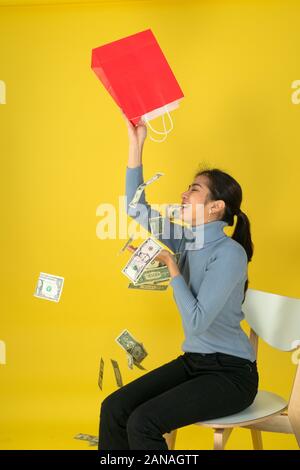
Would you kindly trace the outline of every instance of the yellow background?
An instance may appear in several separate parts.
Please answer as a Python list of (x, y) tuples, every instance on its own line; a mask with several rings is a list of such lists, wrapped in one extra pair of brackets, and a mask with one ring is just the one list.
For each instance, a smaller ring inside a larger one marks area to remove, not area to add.
[[(0, 449), (88, 449), (87, 444), (73, 439), (76, 432), (98, 434), (98, 418), (101, 400), (116, 389), (110, 358), (118, 360), (125, 384), (142, 375), (142, 371), (128, 369), (125, 355), (114, 339), (125, 327), (144, 344), (149, 354), (143, 363), (148, 371), (180, 355), (183, 336), (180, 316), (169, 288), (166, 292), (140, 292), (128, 290), (126, 277), (120, 272), (130, 255), (115, 256), (125, 240), (98, 240), (96, 208), (104, 202), (118, 205), (118, 197), (124, 194), (125, 168), (127, 161), (127, 130), (117, 107), (90, 67), (92, 48), (148, 28), (154, 32), (185, 94), (181, 107), (172, 113), (175, 128), (165, 143), (159, 144), (146, 140), (144, 152), (145, 178), (161, 170), (166, 174), (147, 191), (151, 203), (178, 202), (201, 162), (218, 167), (233, 175), (242, 185), (244, 196), (242, 207), (251, 220), (255, 254), (249, 266), (249, 287), (300, 298), (299, 277), (299, 138), (300, 106), (291, 103), (292, 81), (299, 79), (300, 7), (298, 2), (224, 1), (130, 1), (66, 5), (6, 6), (25, 2), (2, 1), (0, 9), (0, 77), (7, 85), (7, 103), (0, 106), (1, 202), (1, 322), (0, 339), (6, 342), (8, 364), (0, 366)], [(261, 342), (258, 360), (261, 388), (275, 391), (288, 399), (296, 367), (291, 361), (291, 354), (278, 351)], [(60, 303), (36, 299), (33, 294), (40, 271), (66, 277)], [(176, 449), (207, 449), (212, 447), (212, 431), (194, 425), (179, 429)], [(297, 449), (296, 441), (293, 436), (263, 433), (266, 449)], [(228, 442), (227, 449), (251, 449), (250, 431), (236, 429)], [(105, 362), (103, 393), (97, 387), (99, 360), (102, 355)]]

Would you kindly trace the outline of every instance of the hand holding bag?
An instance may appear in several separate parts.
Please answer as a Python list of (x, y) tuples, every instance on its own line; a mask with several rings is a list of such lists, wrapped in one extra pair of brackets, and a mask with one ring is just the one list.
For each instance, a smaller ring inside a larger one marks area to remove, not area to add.
[[(157, 140), (150, 136), (151, 140), (162, 142), (173, 129), (173, 124), (170, 112), (177, 108), (184, 95), (151, 29), (143, 31), (96, 48), (92, 50), (92, 60), (91, 67), (116, 103), (123, 111), (129, 120), (135, 125), (141, 121), (147, 124), (152, 131), (159, 135), (163, 135), (163, 139)], [(157, 131), (151, 126), (150, 121), (162, 115), (164, 131)], [(171, 128), (166, 129), (165, 114), (169, 119)]]

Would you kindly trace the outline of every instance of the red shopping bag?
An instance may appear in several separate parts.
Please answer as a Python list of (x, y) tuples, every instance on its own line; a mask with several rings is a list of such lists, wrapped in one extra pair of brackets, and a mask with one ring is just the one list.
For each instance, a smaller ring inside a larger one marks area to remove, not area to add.
[[(92, 50), (92, 60), (91, 67), (114, 100), (123, 111), (131, 122), (135, 125), (140, 121), (147, 123), (153, 131), (166, 137), (173, 127), (170, 112), (179, 106), (179, 102), (184, 96), (182, 91), (160, 47), (151, 30), (146, 30), (96, 48)], [(166, 114), (170, 117), (171, 129), (167, 130), (163, 118), (164, 132), (155, 131), (149, 123), (150, 120)]]

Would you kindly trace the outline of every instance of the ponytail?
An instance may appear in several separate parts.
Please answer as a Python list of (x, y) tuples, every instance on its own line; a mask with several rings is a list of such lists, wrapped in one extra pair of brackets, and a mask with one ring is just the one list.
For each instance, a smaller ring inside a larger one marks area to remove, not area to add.
[[(252, 258), (253, 252), (253, 243), (251, 239), (250, 222), (247, 216), (244, 212), (240, 211), (236, 214), (237, 216), (237, 221), (235, 229), (233, 233), (232, 238), (243, 246), (246, 252), (248, 258), (248, 262), (250, 262)], [(249, 283), (247, 278), (244, 287), (244, 295), (243, 302), (244, 302)]]
[(247, 216), (243, 211), (239, 210), (237, 214), (237, 222), (233, 233), (232, 238), (243, 246), (246, 252), (248, 258), (248, 262), (250, 262), (252, 258), (253, 254), (253, 244), (251, 238), (250, 222)]

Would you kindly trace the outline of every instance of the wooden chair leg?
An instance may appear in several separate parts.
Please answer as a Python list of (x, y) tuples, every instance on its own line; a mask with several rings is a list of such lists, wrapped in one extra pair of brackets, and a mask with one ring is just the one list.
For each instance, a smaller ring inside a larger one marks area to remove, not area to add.
[(166, 433), (162, 436), (165, 438), (168, 448), (168, 450), (174, 450), (175, 446), (177, 431), (178, 430), (174, 430), (169, 433)]
[(295, 414), (290, 414), (289, 416), (289, 420), (293, 431), (299, 447), (300, 449), (300, 411), (297, 415)]
[(262, 434), (260, 430), (252, 429), (251, 428), (251, 433), (253, 445), (253, 449), (256, 450), (263, 450)]
[(214, 450), (224, 450), (228, 439), (231, 433), (233, 428), (216, 428), (218, 429), (214, 429)]

